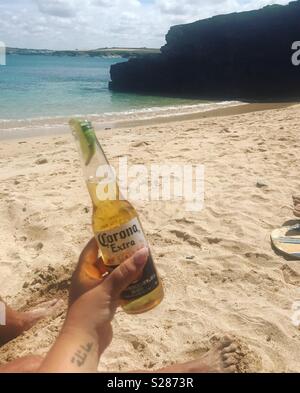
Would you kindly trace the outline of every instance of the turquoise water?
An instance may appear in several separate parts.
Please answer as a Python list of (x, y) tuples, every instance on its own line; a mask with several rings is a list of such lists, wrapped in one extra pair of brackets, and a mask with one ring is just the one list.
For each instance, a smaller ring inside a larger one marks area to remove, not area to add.
[(24, 119), (42, 117), (65, 116), (93, 114), (100, 114), (163, 106), (186, 104), (191, 103), (191, 100), (185, 100), (155, 97), (151, 97), (111, 92), (108, 90), (109, 70), (112, 64), (128, 60), (118, 58), (111, 59), (107, 58), (42, 56), (22, 55), (8, 55), (6, 66), (0, 66), (0, 119)]

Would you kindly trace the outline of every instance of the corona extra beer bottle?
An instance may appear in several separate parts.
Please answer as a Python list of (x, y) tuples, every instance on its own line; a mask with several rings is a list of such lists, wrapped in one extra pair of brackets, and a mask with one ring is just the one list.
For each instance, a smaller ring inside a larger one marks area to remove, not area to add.
[[(84, 174), (88, 189), (93, 205), (93, 216), (92, 221), (93, 229), (103, 261), (110, 272), (140, 249), (148, 245), (137, 213), (131, 203), (122, 199), (113, 168), (109, 166), (108, 161), (97, 139), (93, 128), (90, 122), (85, 120), (71, 119), (70, 124), (78, 146)], [(150, 251), (148, 260), (141, 277), (124, 291), (121, 296), (121, 305), (127, 314), (136, 314), (145, 312), (153, 308), (162, 301), (164, 293), (161, 281), (158, 275)]]

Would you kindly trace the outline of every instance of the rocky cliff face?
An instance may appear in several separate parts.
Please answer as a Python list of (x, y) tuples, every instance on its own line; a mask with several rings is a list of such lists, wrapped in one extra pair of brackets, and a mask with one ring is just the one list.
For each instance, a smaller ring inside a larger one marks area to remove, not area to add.
[(132, 59), (125, 63), (113, 65), (111, 69), (111, 79), (110, 88), (115, 91), (182, 96), (191, 96), (210, 99), (288, 99), (300, 97), (300, 66), (294, 66), (291, 59), (293, 54), (292, 45), (294, 41), (300, 41), (300, 0), (285, 6), (274, 5), (266, 7), (261, 10), (217, 16), (212, 18), (185, 25), (175, 26), (171, 28), (166, 37), (167, 44), (161, 48), (161, 54), (136, 59)]

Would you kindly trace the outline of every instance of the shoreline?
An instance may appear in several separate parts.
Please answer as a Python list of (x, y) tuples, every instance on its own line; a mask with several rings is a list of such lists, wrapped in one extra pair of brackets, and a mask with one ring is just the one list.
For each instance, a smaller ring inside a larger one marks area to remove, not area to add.
[[(112, 119), (104, 121), (99, 119), (102, 115), (93, 115), (87, 116), (98, 130), (118, 129), (127, 128), (144, 127), (171, 123), (191, 121), (200, 119), (216, 117), (224, 117), (271, 110), (286, 108), (297, 104), (297, 102), (283, 102), (277, 103), (245, 103), (233, 104), (223, 107), (189, 113), (183, 113), (161, 116), (157, 116), (142, 118), (139, 112), (136, 112), (139, 118), (130, 118), (131, 114), (127, 115), (128, 119), (117, 119), (117, 116), (124, 115), (121, 111), (111, 115)], [(68, 118), (56, 117), (51, 117), (53, 118), (20, 120), (0, 120), (0, 140), (6, 140), (24, 138), (29, 138), (43, 136), (48, 136), (61, 135), (69, 133)], [(183, 108), (179, 106), (178, 110)]]
[(207, 111), (188, 114), (176, 115), (169, 117), (157, 117), (152, 119), (142, 120), (136, 120), (122, 121), (117, 123), (118, 127), (113, 128), (122, 128), (142, 126), (148, 126), (160, 124), (164, 124), (176, 122), (183, 122), (201, 119), (205, 118), (218, 117), (224, 117), (245, 114), (255, 112), (266, 111), (270, 110), (286, 108), (293, 105), (296, 105), (297, 103), (292, 102), (290, 103), (247, 103), (240, 105), (233, 106), (222, 108), (215, 109)]

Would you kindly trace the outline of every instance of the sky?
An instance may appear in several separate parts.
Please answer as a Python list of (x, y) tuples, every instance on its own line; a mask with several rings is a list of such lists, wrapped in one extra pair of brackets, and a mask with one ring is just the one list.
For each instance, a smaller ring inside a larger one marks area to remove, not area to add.
[(188, 23), (215, 15), (246, 10), (257, 9), (269, 4), (287, 4), (290, 0), (166, 0), (0, 0), (0, 40), (10, 47), (48, 49), (94, 49), (102, 47), (147, 47), (158, 48), (165, 44), (165, 36), (170, 26), (178, 24)]

